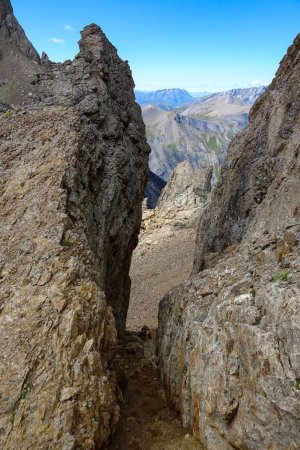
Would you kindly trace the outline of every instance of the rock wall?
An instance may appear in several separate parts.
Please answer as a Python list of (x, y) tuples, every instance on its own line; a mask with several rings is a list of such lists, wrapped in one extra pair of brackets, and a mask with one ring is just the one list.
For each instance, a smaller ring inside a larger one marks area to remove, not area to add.
[(74, 60), (59, 64), (50, 63), (46, 58), (32, 81), (34, 89), (30, 106), (13, 108), (0, 118), (1, 141), (0, 146), (0, 218), (2, 229), (0, 240), (0, 447), (4, 449), (31, 448), (95, 449), (104, 446), (118, 419), (115, 373), (109, 365), (118, 330), (120, 334), (124, 331), (130, 286), (129, 269), (132, 251), (136, 244), (141, 218), (141, 206), (147, 175), (148, 148), (139, 106), (134, 102), (133, 83), (128, 64), (120, 60), (115, 49), (95, 24), (84, 29), (80, 43), (80, 52)]
[[(205, 255), (210, 252), (218, 252), (233, 244), (239, 243), (243, 238), (248, 228), (252, 226), (254, 218), (265, 212), (273, 218), (268, 226), (274, 228), (274, 211), (267, 211), (266, 204), (262, 204), (266, 196), (277, 189), (278, 178), (287, 171), (288, 164), (286, 159), (288, 155), (289, 147), (293, 140), (299, 118), (300, 91), (298, 87), (299, 76), (297, 71), (299, 67), (300, 37), (298, 35), (282, 61), (273, 81), (266, 91), (253, 106), (250, 112), (250, 126), (234, 140), (229, 148), (227, 157), (216, 189), (212, 196), (213, 211), (209, 206), (201, 218), (194, 264), (194, 273), (198, 272), (203, 264)], [(276, 219), (280, 227), (285, 219), (277, 214)]]
[(299, 139), (300, 96), (299, 81), (300, 57), (300, 36), (297, 37), (284, 58), (272, 83), (252, 108), (249, 127), (232, 142), (220, 179), (200, 220), (193, 275), (187, 282), (172, 290), (161, 302), (159, 314), (159, 353), (161, 374), (170, 400), (180, 412), (184, 425), (191, 425), (195, 435), (208, 450), (246, 449), (298, 449), (300, 440), (299, 422), (300, 412), (300, 329), (299, 308), (300, 288), (299, 241), (300, 236)]

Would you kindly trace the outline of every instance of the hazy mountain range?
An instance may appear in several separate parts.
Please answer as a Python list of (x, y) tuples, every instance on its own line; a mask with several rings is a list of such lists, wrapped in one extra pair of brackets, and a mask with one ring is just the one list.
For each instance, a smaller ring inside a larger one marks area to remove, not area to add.
[(196, 100), (194, 97), (184, 89), (161, 89), (163, 90), (151, 91), (142, 91), (136, 90), (135, 93), (136, 101), (142, 106), (148, 104), (156, 105), (163, 109), (168, 110), (178, 107), (186, 103), (190, 103)]
[[(150, 170), (162, 178), (167, 180), (173, 170), (180, 161), (187, 160), (195, 167), (199, 167), (201, 162), (205, 160), (213, 166), (215, 180), (218, 175), (226, 153), (228, 145), (237, 132), (245, 128), (248, 122), (248, 114), (253, 102), (264, 92), (265, 87), (238, 89), (208, 95), (201, 98), (194, 98), (189, 102), (185, 102), (189, 94), (182, 95), (182, 102), (180, 106), (179, 95), (180, 89), (172, 90), (156, 91), (151, 97), (158, 103), (150, 102), (142, 105), (143, 118), (146, 126), (147, 140), (151, 147), (150, 162)], [(168, 110), (159, 104), (167, 97), (169, 104), (173, 103), (179, 105)], [(172, 93), (174, 96), (172, 101)]]

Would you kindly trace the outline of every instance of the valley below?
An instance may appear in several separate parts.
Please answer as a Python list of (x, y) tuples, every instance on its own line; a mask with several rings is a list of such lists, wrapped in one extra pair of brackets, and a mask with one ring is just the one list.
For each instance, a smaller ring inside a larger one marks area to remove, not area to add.
[(237, 133), (243, 130), (248, 125), (248, 114), (255, 101), (265, 91), (265, 87), (238, 89), (206, 95), (198, 98), (188, 98), (182, 93), (182, 104), (178, 100), (180, 89), (167, 90), (169, 103), (173, 93), (174, 99), (173, 106), (164, 103), (165, 91), (157, 91), (156, 96), (147, 96), (142, 100), (140, 95), (136, 95), (141, 104), (143, 117), (146, 127), (147, 140), (151, 148), (149, 163), (150, 170), (163, 179), (167, 181), (178, 163), (187, 160), (196, 168), (200, 168), (201, 162), (205, 162), (213, 167), (213, 178), (214, 184), (218, 177), (226, 155), (228, 146)]

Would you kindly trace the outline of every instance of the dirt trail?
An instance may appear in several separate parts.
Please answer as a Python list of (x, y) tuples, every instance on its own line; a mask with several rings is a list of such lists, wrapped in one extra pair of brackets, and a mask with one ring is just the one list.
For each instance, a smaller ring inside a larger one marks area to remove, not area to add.
[[(122, 393), (120, 391), (120, 419), (115, 437), (107, 450), (198, 450), (202, 448), (189, 433), (189, 430), (183, 429), (178, 414), (173, 410), (169, 408), (160, 381), (156, 365), (156, 334), (158, 306), (160, 300), (168, 290), (187, 278), (191, 270), (194, 247), (194, 231), (190, 229), (179, 229), (174, 232), (165, 232), (163, 228), (142, 237), (133, 257), (131, 273), (132, 281), (132, 291), (127, 326), (129, 330), (126, 337), (117, 348), (117, 356), (114, 363)], [(144, 332), (137, 333), (145, 324)]]
[(150, 338), (144, 335), (144, 342), (137, 334), (129, 333), (126, 337), (126, 342), (121, 344), (118, 348), (119, 357), (116, 361), (119, 382), (122, 386), (121, 407), (121, 414), (116, 435), (107, 450), (192, 450), (201, 448), (187, 430), (183, 429), (178, 415), (168, 407), (164, 392), (161, 386), (156, 368), (155, 345), (155, 338), (153, 334)]

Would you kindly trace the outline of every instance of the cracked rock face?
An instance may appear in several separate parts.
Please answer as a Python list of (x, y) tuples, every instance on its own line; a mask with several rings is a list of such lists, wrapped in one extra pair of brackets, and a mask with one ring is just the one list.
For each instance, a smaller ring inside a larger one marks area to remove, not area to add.
[(136, 245), (141, 218), (141, 206), (147, 175), (148, 148), (140, 111), (134, 100), (132, 76), (128, 64), (122, 61), (99, 27), (92, 25), (84, 29), (80, 43), (80, 52), (74, 60), (61, 64), (52, 64), (45, 57), (38, 72), (31, 81), (34, 87), (31, 106), (17, 108), (0, 118), (0, 205), (1, 236), (0, 242), (0, 448), (32, 448), (94, 449), (105, 445), (118, 420), (115, 374), (109, 365), (117, 334), (124, 331), (130, 286), (129, 269), (132, 251)]
[(299, 86), (300, 54), (300, 36), (297, 36), (281, 63), (275, 78), (265, 93), (252, 108), (249, 127), (233, 141), (219, 181), (200, 219), (193, 276), (187, 282), (172, 290), (161, 302), (159, 316), (159, 353), (161, 374), (171, 400), (181, 414), (184, 425), (192, 425), (194, 433), (205, 447), (212, 450), (247, 449), (298, 449), (300, 440), (299, 422), (300, 412), (300, 302), (300, 273), (299, 250), (300, 231), (299, 142), (300, 91)]

